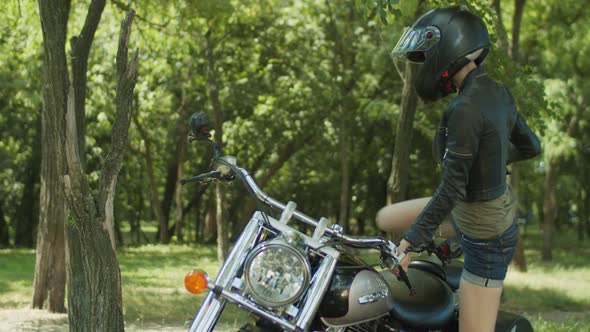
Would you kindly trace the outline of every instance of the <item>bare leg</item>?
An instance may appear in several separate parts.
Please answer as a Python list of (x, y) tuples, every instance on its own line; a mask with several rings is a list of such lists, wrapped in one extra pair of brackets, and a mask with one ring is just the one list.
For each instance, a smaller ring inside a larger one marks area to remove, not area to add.
[[(403, 234), (412, 224), (416, 218), (430, 200), (430, 197), (425, 197), (406, 201), (389, 205), (384, 207), (377, 213), (376, 222), (378, 228), (383, 231), (398, 234)], [(445, 220), (438, 229), (435, 235), (440, 237), (449, 238), (456, 236), (455, 231), (449, 221)]]
[(495, 329), (495, 325), (497, 317), (502, 289), (501, 287), (493, 288), (488, 288), (476, 285), (461, 279), (460, 284), (459, 332), (493, 332)]

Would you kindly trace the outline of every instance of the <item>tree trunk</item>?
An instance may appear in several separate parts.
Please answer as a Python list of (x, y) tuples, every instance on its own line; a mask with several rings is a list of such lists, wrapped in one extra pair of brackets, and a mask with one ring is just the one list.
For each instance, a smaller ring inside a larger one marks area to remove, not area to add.
[(39, 193), (36, 189), (40, 177), (41, 151), (41, 144), (37, 144), (42, 133), (42, 117), (41, 113), (36, 122), (36, 129), (35, 134), (32, 138), (32, 156), (28, 161), (25, 170), (26, 177), (25, 181), (25, 185), (21, 201), (16, 213), (15, 240), (14, 242), (16, 247), (33, 247), (34, 239), (35, 227), (39, 220), (39, 214), (38, 203)]
[[(512, 39), (509, 46), (506, 30), (502, 20), (501, 9), (501, 4), (500, 0), (492, 0), (492, 6), (496, 12), (495, 19), (498, 32), (497, 44), (500, 49), (504, 49), (516, 64), (520, 62), (519, 47), (519, 39), (523, 12), (526, 0), (515, 0), (515, 11), (513, 15), (512, 26)], [(514, 265), (519, 271), (523, 272), (527, 271), (526, 259), (521, 236), (520, 231), (515, 254), (513, 260)], [(512, 172), (510, 179), (512, 190), (518, 209), (519, 203), (518, 186), (519, 188), (519, 167), (517, 163), (511, 165)]]
[[(161, 202), (161, 209), (163, 216), (166, 221), (166, 225), (170, 223), (170, 214), (173, 203), (175, 199), (176, 188), (178, 183), (178, 167), (177, 163), (178, 159), (176, 153), (169, 161), (167, 167), (167, 172), (166, 181), (164, 187), (164, 191), (163, 198)], [(182, 120), (187, 121), (183, 118)]]
[(362, 236), (365, 235), (366, 224), (365, 220), (366, 220), (363, 216), (359, 216), (357, 219), (358, 229), (358, 234)]
[[(584, 206), (585, 204), (586, 199), (585, 198), (586, 194), (586, 190), (584, 189), (579, 189), (578, 191), (577, 204), (577, 226), (578, 240), (581, 242), (585, 241), (584, 240), (584, 221), (587, 216), (585, 214), (586, 210)], [(580, 168), (578, 169), (582, 169), (584, 168)]]
[(221, 265), (224, 261), (228, 251), (228, 235), (226, 232), (224, 222), (224, 208), (223, 191), (221, 187), (221, 183), (216, 183), (216, 226), (217, 232), (217, 258)]
[(176, 173), (175, 198), (175, 233), (178, 241), (183, 241), (183, 215), (182, 192), (182, 187), (179, 180), (183, 178), (183, 164), (185, 156), (187, 141), (185, 134), (188, 132), (188, 121), (186, 120), (188, 112), (188, 107), (186, 107), (186, 90), (183, 85), (181, 96), (182, 94), (179, 116), (179, 122), (177, 128), (178, 139), (177, 143), (176, 154), (177, 157), (176, 162)]
[[(520, 169), (518, 164), (515, 163), (511, 165), (510, 177), (511, 193), (516, 203), (516, 209), (515, 222), (517, 221), (520, 210), (519, 202), (520, 202), (519, 188), (520, 176)], [(523, 272), (527, 272), (526, 255), (525, 257), (523, 242), (520, 227), (519, 229), (518, 240), (516, 250), (512, 262), (518, 271)]]
[(210, 243), (216, 236), (216, 228), (215, 219), (214, 215), (215, 215), (214, 205), (209, 203), (206, 209), (206, 213), (201, 235), (203, 242)]
[(391, 173), (388, 182), (388, 202), (393, 203), (405, 200), (409, 175), (409, 157), (411, 149), (414, 116), (417, 106), (418, 98), (412, 85), (414, 74), (415, 76), (415, 66), (407, 62), (405, 66), (404, 84), (402, 92), (402, 97), (396, 131)]
[(132, 116), (132, 98), (137, 76), (138, 53), (128, 62), (127, 50), (131, 26), (135, 13), (131, 9), (121, 24), (121, 31), (117, 56), (117, 73), (118, 77), (116, 97), (116, 111), (111, 138), (111, 150), (102, 168), (97, 199), (95, 199), (83, 170), (79, 154), (74, 105), (74, 89), (70, 88), (66, 118), (66, 144), (64, 153), (67, 161), (68, 173), (64, 179), (66, 197), (74, 222), (68, 224), (67, 231), (69, 296), (68, 300), (70, 329), (76, 331), (124, 331), (120, 272), (115, 250), (113, 248), (106, 220), (110, 202), (113, 196), (116, 182), (128, 141), (128, 131)]
[[(207, 50), (207, 67), (208, 79), (207, 83), (213, 109), (215, 113), (216, 127), (215, 140), (219, 147), (223, 148), (223, 112), (219, 98), (218, 81), (215, 69), (215, 59), (214, 48), (215, 46), (211, 39), (211, 30), (206, 32)], [(217, 253), (218, 261), (223, 262), (227, 254), (228, 248), (228, 235), (225, 230), (224, 219), (224, 205), (222, 185), (219, 182), (216, 186), (216, 212), (217, 234)]]
[(66, 107), (69, 82), (65, 48), (67, 25), (70, 4), (70, 0), (43, 1), (39, 0), (39, 10), (43, 34), (44, 48), (44, 72), (42, 126), (42, 147), (40, 193), (40, 209), (37, 235), (36, 258), (33, 295), (32, 304), (33, 308), (47, 308), (53, 312), (65, 312), (64, 300), (66, 275), (65, 270), (65, 208), (62, 178), (65, 171), (65, 164), (60, 152), (64, 144), (64, 125), (63, 120)]
[[(585, 232), (586, 238), (590, 238), (590, 196), (587, 189), (585, 189), (584, 191), (583, 214), (584, 218), (579, 222), (584, 225), (582, 227)], [(584, 187), (587, 188), (590, 182), (590, 176), (587, 172), (583, 172)], [(580, 168), (581, 170), (584, 168)], [(588, 159), (583, 159), (586, 160)]]
[(516, 62), (520, 62), (519, 41), (521, 26), (522, 18), (526, 1), (527, 0), (515, 0), (514, 3), (515, 7), (514, 11), (512, 29), (512, 37), (510, 51), (511, 58)]
[[(552, 235), (554, 230), (558, 207), (557, 202), (557, 192), (558, 168), (561, 162), (560, 157), (554, 157), (547, 162), (547, 165), (544, 184), (545, 190), (543, 210), (544, 217), (543, 228), (543, 242), (542, 259), (545, 261), (552, 261)], [(579, 106), (570, 119), (565, 134), (573, 138), (579, 127), (579, 120), (585, 108)]]
[[(58, 137), (55, 154), (51, 156), (60, 163), (63, 176), (63, 192), (71, 214), (72, 222), (67, 224), (66, 236), (67, 257), (69, 326), (72, 331), (123, 331), (122, 299), (119, 267), (106, 223), (108, 204), (114, 194), (116, 180), (127, 144), (128, 130), (132, 111), (131, 106), (132, 96), (137, 76), (138, 57), (137, 52), (131, 62), (127, 63), (127, 51), (130, 26), (135, 12), (130, 11), (122, 23), (117, 58), (117, 73), (116, 114), (111, 137), (112, 148), (104, 163), (100, 177), (98, 194), (95, 198), (83, 169), (83, 161), (80, 155), (76, 101), (81, 87), (70, 87), (66, 62), (65, 47), (69, 1), (40, 1), (39, 6), (45, 47), (46, 75), (44, 85), (44, 103), (47, 115), (46, 120), (54, 124), (57, 129), (47, 133)], [(92, 1), (80, 39), (93, 38), (94, 32), (84, 33), (93, 20), (99, 20), (105, 1)]]
[[(70, 331), (124, 331), (123, 321), (122, 300), (120, 273), (117, 259), (108, 233), (103, 227), (105, 222), (94, 213), (88, 212), (97, 208), (92, 200), (92, 195), (89, 193), (80, 199), (71, 198), (77, 201), (71, 212), (76, 215), (76, 225), (67, 225), (68, 265), (68, 304)], [(83, 199), (90, 203), (85, 206), (83, 204)], [(83, 222), (78, 222), (79, 218), (85, 218)]]
[[(183, 216), (182, 193), (182, 186), (178, 183), (175, 190), (175, 234), (178, 242), (183, 242)], [(181, 179), (183, 176), (182, 163), (179, 163), (178, 166), (178, 172), (177, 170), (178, 179)]]
[(47, 309), (52, 312), (65, 312), (66, 259), (65, 254), (65, 204), (63, 194), (63, 185), (61, 179), (64, 171), (63, 164), (58, 156), (58, 143), (54, 141), (58, 135), (52, 135), (47, 132), (57, 133), (55, 126), (61, 126), (53, 115), (49, 113), (49, 107), (43, 114), (43, 153), (41, 168), (42, 173), (40, 195), (40, 217), (37, 233), (36, 259), (32, 306), (39, 309)]
[(72, 86), (74, 90), (75, 99), (74, 103), (76, 115), (76, 127), (78, 135), (78, 148), (81, 162), (83, 167), (85, 162), (85, 155), (84, 151), (85, 145), (85, 102), (87, 87), (87, 75), (88, 59), (94, 36), (102, 15), (106, 2), (105, 0), (92, 0), (90, 4), (84, 25), (79, 36), (72, 37), (70, 41), (71, 49)]
[(522, 233), (519, 228), (517, 247), (516, 248), (514, 257), (512, 262), (518, 271), (523, 272), (527, 272), (527, 268), (526, 257), (524, 251), (524, 246), (522, 237)]
[(340, 201), (339, 224), (344, 226), (345, 232), (350, 232), (349, 208), (350, 204), (350, 149), (351, 141), (349, 124), (347, 120), (347, 115), (342, 111), (342, 107), (340, 107), (341, 119), (341, 127), (339, 131), (341, 172), (340, 195)]
[(10, 244), (9, 233), (9, 229), (5, 219), (2, 204), (3, 206), (3, 201), (0, 201), (0, 248), (5, 248), (9, 246)]
[(584, 206), (585, 224), (586, 237), (590, 238), (590, 195), (586, 195), (586, 198)]
[(148, 177), (150, 200), (153, 212), (159, 225), (158, 232), (158, 239), (160, 243), (167, 244), (170, 239), (168, 229), (168, 222), (164, 215), (160, 201), (158, 192), (157, 183), (154, 173), (153, 164), (153, 160), (151, 150), (151, 140), (137, 118), (138, 117), (134, 117), (133, 120), (144, 142), (145, 150), (144, 156), (146, 161), (146, 168)]
[[(141, 211), (143, 211), (144, 205), (142, 191), (139, 191), (135, 194), (137, 195), (136, 200), (136, 209), (134, 212), (133, 218), (130, 220), (131, 236), (135, 239), (134, 243), (137, 245), (141, 245), (141, 221), (142, 215)], [(134, 206), (131, 203), (130, 206)]]
[(557, 162), (554, 160), (550, 160), (547, 164), (544, 187), (545, 196), (544, 194), (543, 215), (543, 242), (542, 259), (545, 261), (552, 261), (552, 236), (554, 225), (554, 220), (556, 215), (557, 201)]
[(496, 27), (498, 39), (497, 37), (497, 45), (499, 49), (508, 50), (508, 40), (506, 30), (502, 20), (501, 1), (499, 0), (492, 0), (491, 6), (496, 11), (496, 15), (492, 16)]

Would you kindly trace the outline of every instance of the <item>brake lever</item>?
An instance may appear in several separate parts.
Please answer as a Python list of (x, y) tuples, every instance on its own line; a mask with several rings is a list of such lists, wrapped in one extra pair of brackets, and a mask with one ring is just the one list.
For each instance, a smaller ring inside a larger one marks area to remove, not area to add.
[(410, 296), (412, 296), (416, 295), (416, 291), (414, 287), (412, 286), (407, 274), (405, 270), (400, 266), (397, 267), (398, 271), (398, 279), (401, 279), (408, 288), (410, 293)]
[[(399, 265), (406, 253), (399, 253), (396, 245), (390, 241), (388, 241), (386, 253), (385, 257), (383, 252), (382, 255), (382, 262), (386, 265), (393, 265), (393, 267), (398, 273), (392, 271), (396, 276), (398, 280), (401, 280), (408, 287), (410, 296), (416, 295), (416, 290), (412, 285), (405, 270)], [(397, 263), (390, 264), (394, 262)]]

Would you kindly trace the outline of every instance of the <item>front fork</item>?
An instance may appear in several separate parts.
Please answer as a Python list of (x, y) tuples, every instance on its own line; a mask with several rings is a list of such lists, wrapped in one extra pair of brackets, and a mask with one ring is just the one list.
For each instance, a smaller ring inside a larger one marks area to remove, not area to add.
[[(257, 212), (249, 222), (231, 250), (220, 270), (215, 281), (215, 285), (224, 289), (228, 289), (241, 268), (246, 257), (246, 253), (250, 251), (255, 244), (260, 228), (259, 212)], [(189, 329), (190, 332), (197, 332), (212, 331), (223, 310), (227, 300), (217, 295), (210, 291), (203, 302), (192, 323)]]

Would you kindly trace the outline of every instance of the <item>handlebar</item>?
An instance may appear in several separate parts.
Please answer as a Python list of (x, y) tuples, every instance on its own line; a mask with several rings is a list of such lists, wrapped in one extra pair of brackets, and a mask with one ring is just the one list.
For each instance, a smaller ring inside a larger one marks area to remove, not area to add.
[[(372, 248), (379, 249), (382, 254), (382, 262), (390, 268), (398, 264), (403, 254), (397, 252), (397, 246), (391, 241), (386, 240), (382, 238), (358, 238), (344, 235), (341, 227), (325, 228), (325, 233), (335, 240), (344, 244), (364, 248)], [(230, 174), (235, 176), (240, 178), (244, 184), (254, 195), (259, 201), (268, 206), (284, 211), (286, 207), (286, 205), (276, 200), (265, 193), (260, 189), (248, 171), (235, 165), (235, 158), (229, 162), (222, 157), (216, 158), (223, 165), (229, 168)], [(233, 180), (234, 176), (227, 176), (227, 171), (214, 170), (210, 172), (181, 180), (182, 185), (192, 182), (227, 181)], [(319, 221), (312, 218), (299, 211), (294, 211), (292, 216), (310, 226), (315, 227), (319, 226)], [(411, 285), (408, 277), (404, 269), (398, 268), (399, 273), (398, 276), (407, 286), (411, 295), (415, 294), (415, 290)], [(425, 248), (415, 248), (420, 251), (426, 250)]]
[[(382, 238), (361, 238), (351, 237), (343, 234), (341, 229), (326, 228), (325, 232), (334, 238), (350, 245), (362, 247), (386, 247), (390, 245), (390, 243)], [(243, 168), (235, 167), (236, 169), (231, 171), (237, 171), (242, 175), (245, 180), (245, 184), (254, 194), (259, 201), (269, 206), (283, 211), (286, 207), (286, 205), (276, 200), (265, 193), (260, 189), (249, 172)], [(192, 182), (200, 182), (210, 180), (223, 180), (222, 176), (220, 171), (216, 170), (181, 180), (182, 185)], [(317, 227), (319, 222), (319, 221), (310, 217), (299, 211), (294, 211), (293, 216), (297, 219), (312, 227)]]

